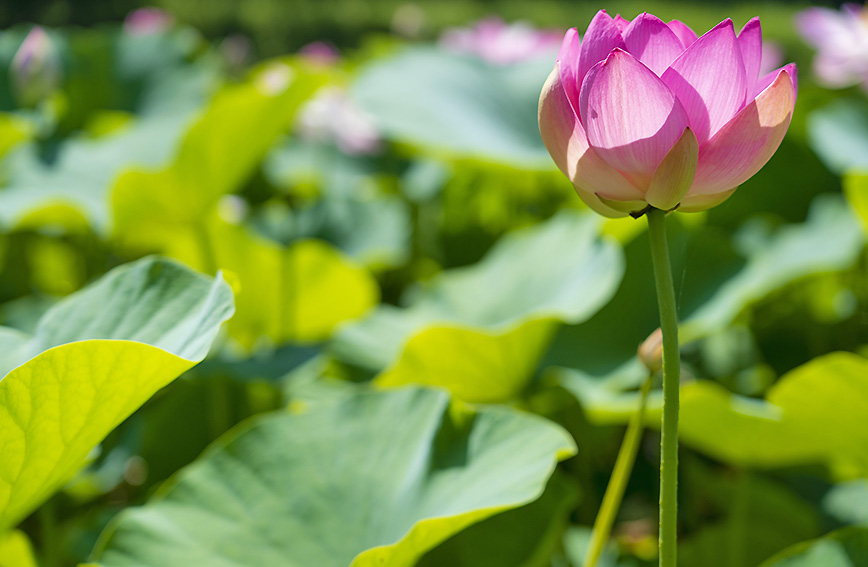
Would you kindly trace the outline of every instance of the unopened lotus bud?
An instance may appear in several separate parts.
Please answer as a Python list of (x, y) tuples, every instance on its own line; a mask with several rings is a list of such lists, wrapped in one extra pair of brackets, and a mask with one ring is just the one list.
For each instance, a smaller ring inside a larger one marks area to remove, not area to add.
[(34, 106), (46, 98), (59, 87), (61, 76), (61, 62), (59, 53), (56, 46), (44, 29), (36, 25), (28, 34), (15, 54), (10, 65), (10, 77), (18, 103), (22, 106)]
[(639, 359), (650, 372), (657, 372), (661, 370), (663, 362), (663, 338), (661, 329), (657, 328), (654, 332), (652, 332), (644, 342), (639, 346), (637, 354)]

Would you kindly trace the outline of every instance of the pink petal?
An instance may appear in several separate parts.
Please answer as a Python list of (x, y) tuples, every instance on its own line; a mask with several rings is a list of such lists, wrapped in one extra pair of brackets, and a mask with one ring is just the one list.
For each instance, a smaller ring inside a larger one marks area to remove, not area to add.
[(575, 174), (575, 165), (587, 149), (588, 145), (584, 131), (572, 106), (567, 97), (565, 86), (561, 80), (564, 74), (558, 62), (543, 87), (540, 97), (538, 111), (538, 120), (541, 137), (553, 160), (562, 173), (572, 180)]
[(687, 116), (682, 106), (673, 94), (653, 72), (627, 52), (616, 48), (606, 60), (595, 65), (586, 76), (580, 92), (580, 112), (590, 142), (602, 159), (629, 177), (638, 188), (647, 188), (653, 173), (663, 158), (682, 133), (687, 124)]
[(762, 33), (759, 18), (755, 17), (748, 21), (741, 31), (738, 37), (738, 42), (740, 49), (745, 70), (746, 88), (745, 92), (747, 101), (752, 100), (753, 90), (757, 80), (758, 80), (763, 57)]
[(599, 62), (604, 60), (614, 48), (624, 48), (623, 38), (614, 21), (604, 10), (600, 10), (593, 18), (582, 40), (577, 72), (578, 84), (581, 85), (584, 78), (589, 69)]
[(663, 210), (670, 210), (676, 207), (687, 193), (693, 182), (698, 160), (698, 143), (696, 137), (690, 129), (686, 128), (683, 134), (663, 159), (653, 176), (651, 183), (645, 197), (646, 202), (656, 208)]
[(630, 24), (630, 20), (623, 18), (620, 14), (616, 14), (615, 19), (614, 17), (614, 22), (618, 29), (622, 34), (627, 28)]
[(727, 19), (701, 37), (682, 53), (662, 76), (663, 81), (679, 99), (688, 115), (690, 124), (701, 145), (718, 131), (743, 106), (746, 90), (745, 72), (738, 43), (731, 20)]
[(577, 70), (580, 46), (580, 40), (576, 28), (571, 28), (565, 34), (557, 59), (560, 70), (560, 79), (568, 99), (574, 107), (577, 116), (578, 114), (578, 95), (580, 83), (577, 74)]
[(681, 53), (684, 49), (680, 40), (676, 35), (662, 20), (648, 13), (644, 13), (635, 18), (623, 34), (626, 50), (660, 76)]
[(694, 195), (719, 193), (733, 189), (754, 175), (771, 157), (780, 145), (792, 117), (796, 96), (794, 81), (785, 67), (778, 72), (772, 83), (753, 101), (742, 110), (701, 148), (696, 176), (690, 194)]
[(684, 48), (688, 47), (697, 40), (697, 35), (689, 26), (678, 20), (672, 20), (667, 25), (675, 34), (681, 42)]
[(616, 170), (603, 161), (593, 149), (589, 147), (585, 132), (566, 96), (565, 90), (560, 78), (561, 73), (557, 65), (543, 87), (540, 99), (538, 115), (541, 137), (558, 168), (571, 180), (580, 196), (591, 208), (608, 216), (621, 216), (614, 210), (607, 210), (593, 193), (604, 190), (609, 195), (622, 195), (626, 198), (641, 198), (643, 194)]
[(798, 88), (797, 71), (795, 63), (791, 63), (779, 69), (777, 69), (767, 74), (758, 80), (751, 95), (749, 100), (753, 100), (763, 91), (770, 86), (777, 77), (780, 71), (784, 70), (788, 73), (794, 85), (794, 90), (797, 94)]

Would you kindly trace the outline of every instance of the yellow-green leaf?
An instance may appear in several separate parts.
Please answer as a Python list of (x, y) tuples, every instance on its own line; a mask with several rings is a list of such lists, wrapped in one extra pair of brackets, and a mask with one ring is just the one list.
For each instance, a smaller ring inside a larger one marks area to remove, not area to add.
[(4, 349), (0, 364), (8, 373), (0, 382), (0, 515), (0, 529), (11, 527), (45, 500), (76, 472), (95, 445), (153, 394), (204, 357), (221, 324), (233, 313), (231, 290), (221, 278), (212, 281), (177, 264), (158, 259), (148, 258), (115, 270), (91, 286), (63, 300), (45, 314), (32, 337), (9, 331), (2, 333)]
[(374, 383), (385, 387), (409, 384), (418, 384), (445, 387), (462, 400), (481, 403), (497, 402), (514, 398), (526, 387), (557, 326), (557, 320), (536, 319), (503, 332), (465, 328), (441, 326), (428, 328), (410, 338), (396, 364), (378, 376)]

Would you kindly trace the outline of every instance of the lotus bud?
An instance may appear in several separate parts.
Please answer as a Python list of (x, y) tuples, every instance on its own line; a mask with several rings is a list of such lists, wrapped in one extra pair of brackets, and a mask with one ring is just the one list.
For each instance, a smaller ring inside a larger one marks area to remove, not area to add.
[(652, 373), (662, 370), (663, 347), (662, 338), (662, 332), (660, 328), (656, 328), (638, 348), (637, 356), (644, 366)]
[(34, 106), (49, 96), (59, 87), (62, 73), (62, 66), (60, 56), (57, 47), (43, 28), (35, 25), (28, 34), (13, 57), (10, 68), (11, 81), (15, 94), (20, 105), (28, 107)]

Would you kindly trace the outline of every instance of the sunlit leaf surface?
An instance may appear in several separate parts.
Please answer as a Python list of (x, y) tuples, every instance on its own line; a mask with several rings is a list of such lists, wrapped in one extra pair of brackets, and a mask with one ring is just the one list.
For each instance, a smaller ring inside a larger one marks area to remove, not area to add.
[(158, 563), (167, 567), (197, 564), (229, 567), (256, 564), (280, 566), (308, 565), (361, 567), (379, 565), (412, 566), (424, 553), (461, 530), (492, 515), (528, 503), (539, 497), (557, 461), (574, 453), (574, 444), (563, 430), (544, 421), (503, 408), (490, 408), (474, 413), (450, 406), (447, 394), (435, 390), (403, 389), (384, 393), (367, 393), (297, 415), (276, 414), (248, 423), (221, 440), (150, 504), (124, 513), (104, 537), (94, 559), (105, 567)]
[(88, 288), (55, 305), (42, 319), (32, 338), (19, 333), (14, 335), (14, 348), (4, 352), (3, 365), (8, 374), (0, 381), (0, 491), (0, 528), (8, 528), (41, 503), (79, 468), (93, 447), (160, 388), (205, 357), (220, 326), (233, 312), (232, 294), (227, 284), (220, 278), (213, 281), (172, 262), (151, 258), (117, 269)]

